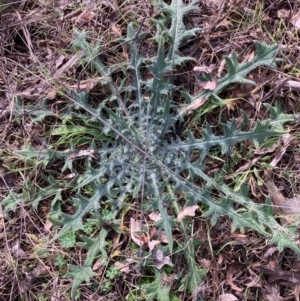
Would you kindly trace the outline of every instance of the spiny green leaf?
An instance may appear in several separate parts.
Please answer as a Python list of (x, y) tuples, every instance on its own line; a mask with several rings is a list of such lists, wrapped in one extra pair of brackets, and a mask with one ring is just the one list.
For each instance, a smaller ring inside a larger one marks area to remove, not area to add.
[(185, 26), (183, 21), (183, 17), (189, 12), (193, 10), (198, 10), (199, 8), (195, 4), (199, 1), (194, 1), (185, 6), (181, 0), (172, 0), (171, 4), (169, 5), (162, 1), (160, 4), (162, 7), (159, 12), (165, 14), (170, 17), (165, 19), (166, 22), (169, 18), (171, 21), (171, 25), (168, 31), (168, 36), (171, 40), (169, 42), (171, 46), (169, 52), (168, 50), (167, 58), (171, 63), (172, 70), (177, 64), (182, 62), (181, 60), (187, 58), (182, 57), (178, 52), (181, 45), (184, 40), (195, 35), (196, 32), (200, 30), (199, 28), (195, 28), (188, 31)]
[(101, 229), (101, 230), (97, 237), (92, 239), (82, 235), (80, 236), (83, 241), (83, 243), (79, 243), (77, 244), (81, 246), (88, 250), (87, 257), (84, 263), (85, 266), (90, 266), (92, 265), (94, 260), (99, 254), (101, 251), (102, 257), (107, 258), (107, 252), (105, 248), (108, 244), (105, 240), (107, 236), (108, 232), (107, 230), (103, 229)]
[(165, 207), (164, 206), (163, 198), (162, 198), (160, 190), (157, 185), (157, 179), (155, 175), (156, 174), (151, 174), (153, 189), (154, 187), (154, 194), (158, 205), (157, 205), (159, 212), (161, 216), (161, 219), (157, 222), (156, 223), (161, 229), (165, 230), (168, 241), (169, 249), (171, 254), (173, 251), (173, 240), (172, 229), (174, 225), (175, 227), (174, 219), (170, 216), (169, 216)]
[(166, 274), (162, 272), (156, 271), (155, 274), (155, 280), (149, 283), (145, 283), (141, 285), (141, 287), (146, 293), (146, 300), (149, 301), (155, 300), (162, 301), (170, 301), (170, 287), (167, 281), (164, 281), (164, 277), (168, 276)]
[(274, 244), (278, 246), (280, 252), (283, 251), (284, 248), (288, 248), (292, 249), (300, 258), (300, 251), (298, 246), (296, 242), (296, 237), (293, 241), (290, 236), (292, 236), (286, 232), (286, 233), (278, 231), (275, 231), (275, 232), (272, 238), (270, 239), (269, 244)]
[(237, 129), (235, 120), (230, 121), (232, 122), (226, 124), (222, 124), (224, 135), (222, 136), (216, 136), (213, 134), (212, 127), (208, 124), (206, 124), (206, 128), (201, 131), (203, 139), (196, 139), (189, 133), (188, 139), (181, 143), (174, 143), (170, 148), (183, 149), (187, 149), (190, 151), (195, 150), (199, 150), (201, 153), (201, 158), (203, 161), (209, 153), (210, 149), (215, 146), (221, 146), (222, 154), (230, 154), (230, 147), (236, 143), (243, 140), (249, 140), (254, 142), (255, 146), (259, 146), (264, 143), (265, 139), (274, 136), (280, 136), (287, 132), (279, 129), (271, 129), (268, 123), (263, 123), (257, 122), (255, 129), (252, 131), (244, 132)]
[(194, 292), (196, 288), (200, 286), (204, 278), (207, 273), (207, 271), (196, 266), (195, 262), (194, 265), (190, 265), (189, 267), (190, 267), (187, 278), (187, 284), (188, 290), (191, 294), (192, 293)]
[(82, 266), (68, 265), (68, 267), (70, 270), (70, 271), (67, 276), (68, 277), (69, 277), (73, 280), (71, 292), (71, 297), (74, 298), (75, 294), (76, 291), (83, 281), (84, 282), (89, 283), (91, 278), (97, 275), (95, 272), (93, 272), (91, 267), (89, 266)]
[(213, 91), (205, 90), (192, 98), (192, 103), (196, 101), (202, 97), (207, 98), (211, 96), (218, 98), (218, 95), (229, 85), (235, 83), (245, 83), (256, 84), (244, 77), (251, 72), (251, 71), (260, 66), (265, 66), (274, 69), (276, 68), (275, 57), (278, 47), (278, 45), (268, 45), (264, 42), (254, 41), (256, 48), (256, 54), (254, 58), (250, 61), (245, 63), (239, 63), (238, 60), (237, 55), (234, 51), (230, 57), (225, 57), (228, 67), (228, 73), (218, 81), (218, 85)]
[(82, 220), (85, 215), (86, 214), (96, 210), (100, 208), (99, 200), (107, 193), (107, 189), (105, 185), (103, 185), (103, 186), (99, 188), (95, 194), (89, 200), (80, 195), (78, 195), (73, 199), (74, 205), (77, 209), (75, 213), (76, 214), (70, 215), (63, 213), (61, 213), (61, 218), (60, 222), (63, 224), (63, 228), (61, 230), (59, 234), (60, 236), (62, 235), (67, 231), (72, 230), (74, 231), (79, 229), (83, 229), (83, 223), (82, 225), (83, 220)]

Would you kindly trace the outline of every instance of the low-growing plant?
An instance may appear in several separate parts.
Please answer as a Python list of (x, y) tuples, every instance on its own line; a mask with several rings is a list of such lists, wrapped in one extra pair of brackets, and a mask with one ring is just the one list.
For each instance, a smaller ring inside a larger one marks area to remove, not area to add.
[[(299, 249), (287, 229), (278, 224), (268, 206), (263, 204), (257, 204), (250, 199), (246, 185), (240, 185), (237, 191), (228, 186), (221, 175), (208, 176), (206, 162), (211, 150), (214, 149), (214, 156), (229, 156), (236, 145), (246, 140), (252, 142), (255, 148), (262, 148), (278, 138), (285, 132), (281, 124), (276, 121), (277, 110), (273, 108), (271, 119), (256, 123), (253, 127), (241, 130), (234, 119), (220, 125), (224, 134), (216, 134), (214, 127), (207, 123), (203, 126), (200, 137), (195, 137), (191, 131), (186, 130), (186, 135), (176, 135), (176, 129), (183, 126), (184, 117), (178, 105), (179, 92), (176, 83), (176, 67), (194, 60), (181, 54), (180, 48), (187, 39), (193, 37), (200, 29), (186, 29), (183, 20), (187, 13), (196, 9), (195, 2), (185, 5), (179, 0), (172, 0), (170, 4), (157, 0), (152, 0), (159, 14), (152, 21), (156, 26), (156, 33), (152, 40), (158, 50), (154, 57), (143, 57), (143, 41), (150, 34), (141, 30), (132, 23), (128, 24), (126, 37), (115, 42), (127, 47), (131, 60), (110, 66), (98, 56), (104, 44), (100, 41), (96, 46), (87, 42), (88, 32), (75, 32), (74, 48), (84, 53), (83, 66), (89, 65), (101, 79), (100, 84), (106, 92), (107, 97), (91, 105), (88, 92), (69, 91), (66, 95), (73, 103), (60, 113), (64, 124), (55, 129), (54, 134), (60, 136), (59, 145), (69, 143), (67, 150), (60, 150), (50, 146), (42, 150), (37, 150), (30, 146), (17, 153), (28, 159), (39, 159), (46, 168), (55, 160), (63, 162), (62, 173), (76, 173), (76, 179), (69, 182), (60, 180), (44, 172), (43, 179), (47, 184), (39, 191), (37, 199), (52, 198), (51, 211), (48, 216), (55, 225), (61, 226), (60, 233), (54, 238), (59, 238), (62, 247), (73, 247), (75, 243), (88, 251), (82, 265), (69, 265), (68, 277), (73, 279), (72, 294), (73, 298), (82, 281), (89, 283), (96, 274), (92, 268), (96, 259), (108, 260), (108, 237), (110, 230), (117, 231), (121, 211), (140, 202), (143, 214), (155, 212), (160, 214), (160, 219), (154, 223), (159, 231), (165, 231), (168, 243), (167, 247), (157, 247), (164, 259), (176, 253), (185, 258), (188, 267), (185, 276), (174, 269), (174, 277), (180, 280), (176, 290), (188, 290), (191, 294), (200, 285), (206, 271), (198, 266), (194, 255), (196, 246), (202, 242), (190, 239), (181, 242), (173, 240), (173, 230), (175, 226), (185, 232), (191, 230), (184, 221), (178, 221), (176, 217), (182, 208), (198, 205), (203, 218), (209, 218), (213, 226), (222, 215), (232, 219), (232, 231), (250, 228), (265, 236), (271, 244), (276, 244), (281, 251), (287, 246), (300, 255)], [(258, 67), (276, 68), (277, 45), (269, 45), (255, 41), (256, 55), (250, 62), (239, 63), (236, 52), (226, 59), (228, 70), (226, 75), (218, 80), (216, 88), (192, 96), (186, 91), (182, 91), (181, 100), (185, 99), (190, 106), (201, 98), (216, 102), (221, 108), (223, 104), (219, 94), (229, 85), (239, 83), (256, 84), (246, 78), (247, 74)], [(168, 276), (165, 268), (160, 269), (154, 264), (150, 269), (154, 280), (150, 282), (139, 281), (146, 300), (170, 300), (171, 296), (176, 301), (175, 289), (170, 292), (172, 283), (164, 280)], [(22, 194), (10, 194), (2, 203), (6, 211), (16, 209)], [(139, 267), (143, 271), (146, 262), (153, 253), (141, 249)], [(63, 209), (66, 202), (75, 209), (71, 215)], [(115, 278), (115, 272), (111, 267), (106, 273), (108, 278)], [(65, 201), (62, 191), (70, 191), (70, 197)], [(43, 107), (43, 118), (52, 113)], [(76, 160), (81, 160), (81, 171), (76, 168)], [(93, 129), (88, 139), (86, 128)], [(77, 123), (79, 130), (84, 136), (76, 134)], [(94, 220), (101, 226), (97, 232)], [(81, 156), (82, 149), (88, 150)], [(56, 265), (63, 264), (58, 259)]]

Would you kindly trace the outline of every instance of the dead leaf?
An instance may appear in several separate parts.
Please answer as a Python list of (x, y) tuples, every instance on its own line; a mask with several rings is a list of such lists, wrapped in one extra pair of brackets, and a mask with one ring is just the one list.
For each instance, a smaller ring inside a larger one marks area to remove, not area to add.
[(47, 94), (46, 98), (49, 100), (54, 100), (56, 98), (57, 94), (55, 89), (51, 89)]
[(161, 269), (164, 265), (168, 265), (173, 267), (174, 265), (171, 260), (169, 256), (164, 257), (162, 251), (157, 249), (153, 249), (152, 252), (152, 259), (155, 266), (159, 269)]
[(216, 65), (214, 64), (210, 64), (209, 66), (203, 65), (194, 67), (193, 70), (194, 71), (209, 73), (211, 73), (216, 67)]
[[(141, 239), (142, 229), (142, 225), (140, 221), (135, 221), (134, 217), (133, 219), (132, 217), (130, 220), (130, 227), (131, 239), (139, 246), (143, 246), (144, 244), (144, 243)], [(140, 234), (137, 234), (138, 233)]]
[(67, 160), (74, 159), (79, 157), (83, 157), (87, 156), (94, 157), (92, 158), (96, 159), (98, 158), (98, 154), (93, 150), (83, 150), (76, 152), (71, 154), (71, 155), (68, 156)]
[(160, 240), (153, 240), (148, 242), (149, 251), (151, 252), (154, 248), (154, 247), (160, 243)]
[(92, 268), (93, 271), (98, 270), (101, 266), (102, 264), (100, 259), (98, 259), (94, 264)]
[(300, 12), (298, 12), (291, 20), (291, 24), (295, 26), (296, 28), (300, 29)]
[(286, 19), (290, 18), (291, 14), (291, 11), (286, 9), (279, 9), (277, 12), (277, 17), (280, 18)]
[(100, 276), (101, 276), (107, 264), (106, 259), (102, 258), (99, 258), (94, 264), (92, 268), (94, 270), (92, 271), (97, 271), (97, 275)]
[(157, 233), (157, 228), (156, 227), (152, 227), (150, 231), (149, 237), (151, 241), (153, 238), (154, 238)]
[(160, 233), (158, 235), (159, 240), (163, 243), (168, 243), (168, 241), (167, 236), (165, 231), (160, 231)]
[(248, 162), (241, 166), (235, 171), (231, 174), (227, 176), (225, 176), (225, 179), (228, 179), (235, 178), (237, 174), (241, 174), (242, 172), (250, 170), (250, 168), (256, 164), (261, 158), (263, 156), (258, 156), (251, 160), (253, 161)]
[(277, 164), (281, 159), (284, 154), (285, 154), (288, 147), (292, 141), (293, 140), (293, 136), (290, 134), (284, 134), (281, 139), (283, 143), (283, 145), (280, 149), (276, 154), (271, 163), (270, 164), (270, 165), (275, 167)]
[(110, 259), (114, 258), (115, 257), (119, 257), (121, 253), (121, 251), (118, 247), (117, 249), (113, 250), (109, 257), (110, 257)]
[(122, 36), (122, 30), (121, 26), (117, 25), (118, 24), (113, 24), (111, 27), (112, 31), (115, 33), (118, 38), (121, 38)]
[(293, 80), (289, 80), (285, 82), (284, 87), (287, 88), (288, 88), (295, 91), (300, 91), (300, 82), (298, 81)]
[(244, 284), (248, 287), (262, 287), (261, 278), (260, 276), (255, 273), (255, 272), (250, 269), (248, 269), (249, 273), (250, 273), (250, 277), (249, 277), (251, 280), (251, 282), (247, 284)]
[(232, 294), (227, 293), (219, 295), (218, 299), (216, 300), (219, 301), (238, 301), (238, 298)]
[(185, 108), (183, 109), (181, 113), (184, 114), (191, 110), (194, 110), (198, 108), (204, 104), (208, 98), (206, 97), (200, 97), (200, 98), (196, 100), (189, 105)]
[[(278, 263), (278, 260), (274, 259), (276, 260), (270, 261), (268, 265), (259, 265), (253, 266), (254, 269), (259, 271), (265, 274), (270, 275), (269, 280), (269, 282), (273, 282), (280, 279), (295, 284), (300, 284), (300, 272), (294, 271), (283, 271), (280, 267)], [(285, 284), (282, 280), (281, 284), (284, 285)]]
[(14, 245), (13, 245), (11, 249), (11, 253), (17, 258), (22, 258), (26, 257), (26, 253), (20, 248), (20, 244), (19, 240), (17, 240)]
[(198, 81), (197, 84), (199, 86), (206, 90), (213, 90), (217, 87), (218, 83), (216, 79), (212, 79), (211, 81)]
[(294, 289), (295, 300), (298, 301), (300, 301), (300, 297), (299, 299), (300, 295), (300, 285), (296, 285)]
[(121, 273), (127, 274), (131, 271), (130, 266), (130, 262), (127, 261), (127, 260), (124, 262), (118, 262), (120, 261), (115, 262), (114, 266), (115, 266), (119, 269)]
[(153, 212), (148, 215), (148, 216), (152, 221), (156, 222), (160, 220), (161, 219), (161, 215), (159, 213)]
[(271, 287), (267, 287), (266, 294), (265, 292), (264, 296), (267, 300), (268, 301), (281, 301), (283, 300), (281, 296), (280, 295), (280, 291), (278, 287), (277, 286), (273, 286)]
[(33, 269), (33, 270), (27, 273), (26, 272), (26, 276), (25, 280), (21, 281), (20, 285), (20, 289), (21, 293), (24, 293), (30, 289), (34, 282), (38, 277), (38, 276), (42, 274), (46, 275), (50, 273), (48, 271), (45, 267), (37, 266), (37, 267)]
[(148, 243), (150, 240), (150, 238), (144, 234), (141, 234), (140, 238), (143, 243)]
[(244, 234), (237, 233), (233, 233), (231, 236), (235, 241), (235, 245), (241, 245), (248, 244), (250, 241), (248, 236)]
[(51, 221), (47, 219), (45, 224), (44, 227), (45, 231), (49, 232), (53, 225)]
[(237, 286), (233, 283), (233, 276), (242, 266), (241, 264), (237, 263), (232, 263), (234, 264), (230, 265), (227, 271), (226, 276), (226, 280), (228, 284), (229, 284), (232, 289), (238, 292), (242, 292), (243, 290), (244, 289)]
[(190, 206), (186, 207), (178, 213), (177, 220), (180, 222), (184, 217), (189, 216), (195, 216), (195, 211), (200, 207), (197, 205), (193, 205), (195, 206)]
[(75, 23), (79, 24), (81, 25), (91, 21), (92, 19), (95, 15), (96, 14), (90, 11), (85, 11), (83, 12), (76, 18)]
[(221, 20), (223, 21), (217, 23), (215, 28), (217, 29), (218, 28), (223, 26), (224, 27), (227, 29), (231, 28), (229, 27), (232, 26), (232, 22), (226, 19)]
[(60, 54), (58, 58), (56, 59), (55, 64), (56, 68), (60, 67), (63, 63), (66, 57), (64, 55)]
[(263, 258), (267, 258), (274, 254), (275, 252), (279, 251), (278, 247), (269, 247), (271, 248), (267, 248), (269, 249), (264, 253)]
[(207, 269), (211, 266), (212, 262), (211, 261), (204, 258), (199, 261), (201, 265), (203, 268)]
[(62, 177), (59, 177), (59, 178), (64, 180), (71, 179), (72, 179), (76, 177), (76, 173), (72, 173), (68, 174)]

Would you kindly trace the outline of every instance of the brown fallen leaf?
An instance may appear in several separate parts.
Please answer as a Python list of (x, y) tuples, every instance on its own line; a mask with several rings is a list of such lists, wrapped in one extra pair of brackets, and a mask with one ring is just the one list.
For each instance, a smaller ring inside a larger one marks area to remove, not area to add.
[(281, 140), (283, 143), (283, 145), (280, 149), (276, 154), (272, 161), (271, 161), (270, 165), (275, 167), (281, 159), (284, 154), (285, 154), (287, 149), (293, 140), (293, 136), (291, 134), (287, 133), (282, 136)]
[(72, 154), (68, 156), (67, 160), (74, 159), (79, 157), (83, 157), (87, 156), (94, 157), (92, 158), (96, 159), (98, 158), (98, 154), (93, 150), (80, 150), (80, 151), (72, 153)]
[(193, 205), (195, 206), (188, 206), (186, 207), (178, 213), (177, 220), (180, 222), (184, 217), (189, 216), (195, 216), (195, 211), (200, 207), (197, 205)]
[(152, 221), (156, 222), (160, 220), (161, 219), (161, 215), (159, 213), (153, 212), (148, 215), (148, 216)]
[(150, 234), (149, 237), (151, 241), (156, 235), (157, 233), (157, 228), (156, 227), (152, 227), (150, 231)]
[(271, 256), (276, 252), (280, 250), (279, 249), (278, 247), (270, 247), (270, 249), (269, 247), (265, 253), (264, 252), (263, 258), (267, 258)]
[(280, 291), (278, 287), (277, 286), (273, 286), (271, 287), (267, 287), (266, 291), (264, 293), (264, 297), (265, 297), (267, 301), (281, 301), (283, 300), (281, 296), (280, 295)]
[(295, 300), (298, 301), (300, 301), (300, 285), (296, 285), (294, 289)]
[(159, 240), (163, 243), (168, 243), (168, 241), (167, 236), (165, 231), (160, 231), (158, 234), (158, 236)]
[(295, 15), (294, 15), (291, 21), (291, 22), (296, 28), (300, 29), (300, 12), (299, 12)]
[(50, 89), (48, 93), (47, 94), (46, 98), (49, 100), (54, 100), (56, 98), (57, 94), (56, 90), (54, 89)]
[(0, 214), (0, 230), (1, 232), (4, 227), (4, 223), (3, 216), (4, 215)]
[(55, 63), (56, 68), (59, 68), (63, 63), (66, 58), (66, 56), (65, 56), (61, 54), (60, 54), (56, 60)]
[(226, 180), (229, 179), (235, 178), (237, 174), (239, 174), (246, 171), (250, 170), (252, 166), (253, 166), (260, 160), (262, 156), (260, 156), (253, 158), (250, 162), (244, 163), (246, 164), (242, 165), (236, 170), (231, 174), (226, 176), (225, 177)]
[(14, 255), (14, 257), (18, 258), (18, 259), (26, 257), (26, 254), (20, 246), (20, 243), (18, 239), (12, 247), (11, 250), (12, 255)]
[(153, 241), (149, 241), (148, 244), (149, 250), (150, 252), (154, 249), (156, 245), (160, 244), (161, 241), (159, 240), (151, 240)]
[(93, 272), (94, 271), (98, 270), (102, 265), (103, 267), (103, 265), (101, 261), (101, 259), (98, 259), (94, 264), (92, 268)]
[(49, 232), (51, 229), (53, 225), (51, 221), (47, 219), (44, 225), (44, 228), (46, 232)]
[(292, 90), (296, 91), (300, 91), (300, 83), (299, 81), (289, 80), (284, 84), (284, 87), (290, 88)]
[(96, 14), (90, 11), (85, 11), (83, 12), (76, 18), (75, 23), (82, 25), (83, 24), (90, 22), (95, 15)]
[(238, 301), (238, 298), (232, 294), (226, 293), (219, 295), (218, 299), (216, 300), (219, 301)]
[(226, 19), (222, 20), (220, 23), (219, 21), (217, 25), (216, 23), (216, 29), (223, 26), (224, 27), (227, 29), (229, 29), (233, 24), (232, 22)]
[(92, 268), (94, 272), (95, 271), (99, 277), (101, 277), (105, 271), (107, 264), (107, 262), (105, 258), (99, 258), (94, 264)]
[(247, 287), (262, 287), (262, 281), (260, 276), (256, 274), (253, 270), (249, 269), (248, 270), (250, 274), (250, 277), (248, 277), (252, 280), (250, 282), (245, 284)]
[(211, 81), (198, 81), (198, 86), (199, 86), (206, 90), (213, 90), (217, 87), (218, 83), (216, 79), (212, 79)]
[(30, 271), (31, 272), (26, 273), (26, 278), (20, 282), (20, 292), (23, 293), (24, 293), (32, 288), (31, 287), (36, 279), (42, 274), (46, 275), (50, 273), (48, 271), (45, 267), (37, 266), (37, 267)]
[(255, 265), (254, 264), (253, 269), (257, 270), (265, 274), (270, 275), (269, 280), (270, 283), (275, 281), (278, 280), (284, 280), (288, 282), (289, 283), (286, 283), (282, 281), (281, 284), (284, 285), (295, 284), (299, 285), (300, 283), (300, 272), (294, 271), (283, 271), (280, 267), (278, 263), (278, 260), (272, 260), (274, 261), (270, 261), (268, 265)]
[(209, 73), (211, 73), (216, 67), (216, 65), (214, 64), (210, 64), (209, 66), (203, 65), (194, 67), (193, 70), (194, 71)]
[(134, 263), (133, 259), (129, 259), (131, 258), (127, 259), (123, 262), (118, 262), (120, 261), (115, 262), (114, 266), (115, 266), (119, 269), (121, 273), (128, 274), (132, 269), (130, 268), (130, 264)]
[(175, 265), (172, 262), (170, 257), (168, 256), (163, 257), (163, 253), (162, 251), (157, 249), (153, 249), (152, 252), (152, 260), (155, 266), (160, 270), (164, 265), (168, 265), (173, 267)]
[(144, 244), (144, 243), (141, 238), (142, 232), (142, 225), (140, 221), (135, 221), (134, 217), (133, 219), (132, 217), (130, 220), (130, 227), (131, 239), (139, 246), (143, 246)]
[(234, 233), (230, 236), (235, 240), (235, 245), (241, 245), (248, 244), (250, 241), (249, 237), (247, 235), (238, 233)]
[(206, 102), (208, 98), (206, 97), (200, 97), (200, 98), (196, 100), (189, 105), (181, 111), (181, 114), (184, 114), (191, 110), (195, 110), (200, 107)]
[(244, 289), (239, 287), (233, 283), (233, 276), (242, 266), (241, 264), (237, 263), (232, 263), (234, 264), (230, 265), (226, 273), (226, 280), (228, 284), (234, 290), (238, 292), (242, 292), (243, 290)]

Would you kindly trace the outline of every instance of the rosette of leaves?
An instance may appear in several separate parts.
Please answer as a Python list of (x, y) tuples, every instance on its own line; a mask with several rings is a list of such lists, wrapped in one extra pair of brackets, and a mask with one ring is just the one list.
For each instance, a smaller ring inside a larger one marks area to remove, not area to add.
[[(234, 120), (222, 125), (223, 135), (214, 135), (214, 129), (208, 123), (203, 127), (200, 138), (195, 138), (191, 132), (187, 133), (186, 138), (176, 136), (175, 128), (182, 120), (175, 103), (176, 99), (174, 81), (176, 67), (193, 59), (181, 55), (179, 49), (183, 42), (194, 35), (199, 29), (187, 30), (182, 19), (189, 11), (196, 9), (195, 2), (185, 6), (181, 0), (172, 0), (170, 4), (160, 1), (153, 1), (158, 10), (158, 17), (152, 21), (156, 24), (156, 33), (154, 40), (157, 46), (157, 55), (151, 58), (144, 58), (142, 54), (143, 40), (147, 34), (139, 31), (131, 22), (128, 26), (126, 38), (117, 42), (121, 45), (127, 44), (130, 55), (130, 61), (117, 66), (108, 66), (97, 54), (101, 52), (101, 44), (92, 47), (87, 41), (87, 32), (76, 32), (74, 47), (84, 53), (83, 63), (90, 64), (101, 78), (101, 83), (107, 91), (107, 97), (96, 107), (89, 105), (88, 93), (69, 91), (76, 109), (80, 108), (86, 118), (98, 125), (100, 134), (105, 137), (100, 146), (91, 141), (90, 148), (99, 155), (99, 163), (93, 165), (91, 160), (87, 158), (85, 171), (79, 175), (74, 189), (77, 193), (70, 201), (76, 210), (73, 215), (63, 213), (58, 197), (53, 203), (51, 216), (53, 221), (62, 226), (59, 236), (62, 236), (69, 231), (75, 232), (83, 229), (87, 214), (100, 219), (100, 209), (109, 206), (116, 218), (120, 209), (128, 203), (128, 199), (140, 198), (143, 203), (143, 211), (157, 211), (162, 216), (156, 225), (165, 231), (169, 242), (169, 253), (173, 252), (172, 228), (178, 225), (175, 218), (170, 212), (174, 202), (185, 199), (187, 205), (202, 204), (203, 217), (211, 218), (212, 225), (216, 223), (220, 216), (228, 216), (232, 221), (232, 230), (250, 228), (266, 236), (281, 249), (289, 247), (299, 254), (299, 250), (292, 237), (277, 223), (269, 209), (263, 205), (256, 204), (250, 199), (246, 187), (237, 193), (222, 182), (206, 175), (206, 159), (212, 148), (220, 147), (220, 155), (230, 155), (230, 150), (235, 144), (244, 140), (252, 141), (256, 147), (262, 146), (268, 138), (282, 135), (284, 131), (267, 122), (257, 123), (254, 128), (248, 131), (239, 130)], [(219, 80), (215, 90), (202, 92), (205, 97), (216, 97), (228, 85), (238, 82), (249, 82), (245, 77), (250, 71), (260, 66), (276, 67), (274, 58), (276, 54), (277, 46), (256, 42), (257, 55), (248, 63), (239, 64), (236, 53), (226, 59), (229, 73)], [(75, 281), (73, 292), (82, 281), (88, 281), (94, 274), (91, 268), (93, 260), (101, 253), (103, 257), (107, 256), (105, 249), (107, 231), (102, 230), (98, 237), (88, 237), (81, 235), (82, 244), (88, 251), (88, 258), (82, 267), (71, 267)], [(115, 83), (114, 78), (115, 69), (123, 69), (123, 75)], [(51, 150), (51, 157), (66, 157), (65, 153)], [(147, 69), (152, 78), (145, 80), (141, 73)], [(189, 101), (193, 101), (202, 95), (188, 96)], [(36, 156), (50, 156), (45, 149), (44, 154), (36, 152)], [(32, 157), (36, 151), (22, 151)], [(172, 195), (167, 192), (171, 187)], [(202, 182), (201, 186), (194, 184)]]

